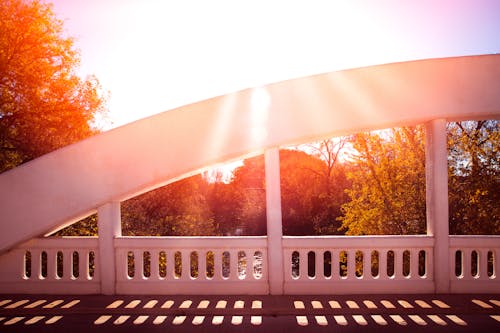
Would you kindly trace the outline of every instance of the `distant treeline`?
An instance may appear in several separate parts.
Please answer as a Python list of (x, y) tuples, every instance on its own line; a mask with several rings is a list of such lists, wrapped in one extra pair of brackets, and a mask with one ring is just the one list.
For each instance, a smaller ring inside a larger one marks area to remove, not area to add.
[[(426, 230), (425, 179), (425, 136), (423, 125), (356, 134), (351, 136), (326, 140), (280, 151), (280, 164), (283, 229), (284, 235), (323, 235), (424, 234)], [(263, 155), (244, 160), (242, 166), (235, 169), (229, 181), (223, 182), (227, 177), (206, 177), (199, 175), (184, 179), (128, 200), (122, 203), (122, 230), (124, 235), (180, 236), (185, 235), (266, 235), (265, 179)], [(457, 122), (448, 124), (450, 234), (500, 234), (500, 229), (500, 157), (499, 148), (500, 136), (498, 120)], [(59, 232), (58, 235), (88, 235), (97, 233), (96, 217), (92, 216)]]

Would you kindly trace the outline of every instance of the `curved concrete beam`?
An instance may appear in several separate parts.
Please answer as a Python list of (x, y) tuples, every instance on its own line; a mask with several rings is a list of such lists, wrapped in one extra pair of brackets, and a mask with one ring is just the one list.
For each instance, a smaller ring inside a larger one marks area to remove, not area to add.
[(365, 130), (420, 123), (439, 118), (451, 119), (500, 118), (500, 55), (489, 55), (406, 62), (348, 70), (313, 76), (273, 84), (257, 89), (250, 89), (207, 100), (162, 113), (101, 134), (48, 154), (0, 175), (0, 253), (17, 243), (45, 233), (60, 226), (77, 220), (109, 201), (120, 201), (193, 173), (205, 167), (281, 145), (298, 143)]

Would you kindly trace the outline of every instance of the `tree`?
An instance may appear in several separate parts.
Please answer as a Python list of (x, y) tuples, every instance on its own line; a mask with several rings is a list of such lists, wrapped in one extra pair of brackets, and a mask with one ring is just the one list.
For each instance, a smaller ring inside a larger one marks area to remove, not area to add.
[(499, 148), (500, 138), (499, 124), (497, 120), (469, 121), (448, 123), (449, 178), (450, 234), (500, 234), (500, 152)]
[(343, 163), (339, 163), (338, 158), (343, 145), (342, 140), (330, 139), (313, 144), (297, 147), (292, 150), (280, 150), (280, 159), (282, 211), (284, 234), (289, 235), (310, 235), (339, 234), (340, 223), (336, 220), (341, 214), (340, 207), (347, 199), (344, 192), (348, 184)]
[(280, 157), (281, 196), (282, 208), (283, 232), (286, 235), (315, 235), (315, 222), (318, 223), (317, 218), (317, 212), (323, 208), (319, 203), (320, 194), (324, 191), (321, 182), (321, 178), (325, 163), (316, 157), (299, 150), (280, 150)]
[(101, 88), (97, 79), (93, 76), (83, 80), (75, 73), (80, 59), (73, 45), (73, 39), (64, 36), (62, 21), (56, 18), (50, 6), (39, 1), (5, 0), (0, 2), (0, 173), (39, 156), (92, 135), (98, 131), (93, 127), (96, 118), (105, 116), (105, 100), (100, 92)]
[(227, 202), (231, 205), (236, 205), (237, 210), (233, 221), (229, 221), (231, 224), (228, 228), (233, 230), (233, 234), (240, 235), (250, 235), (254, 236), (261, 235), (265, 235), (267, 230), (266, 215), (265, 180), (265, 172), (264, 159), (263, 154), (255, 157), (244, 160), (242, 166), (235, 169), (233, 173), (233, 178), (228, 189), (233, 190), (226, 195)]
[(426, 213), (425, 202), (425, 164), (424, 131), (423, 126), (395, 128), (390, 130), (367, 133), (359, 133), (353, 136), (351, 141), (355, 151), (352, 155), (352, 168), (347, 177), (352, 181), (352, 188), (346, 191), (351, 200), (342, 207), (344, 215), (339, 218), (346, 233), (352, 235), (375, 234), (420, 234), (425, 232)]
[(242, 229), (242, 222), (240, 216), (245, 202), (243, 189), (238, 188), (234, 182), (228, 183), (224, 183), (219, 179), (209, 184), (209, 189), (207, 199), (208, 204), (217, 229), (221, 235), (230, 236), (237, 234), (237, 229)]
[(312, 156), (316, 157), (324, 162), (317, 173), (321, 184), (320, 191), (315, 202), (316, 207), (313, 221), (315, 233), (319, 235), (330, 234), (342, 234), (338, 217), (342, 216), (341, 206), (349, 200), (345, 190), (351, 186), (347, 178), (346, 164), (342, 160), (349, 137), (339, 137), (326, 139), (318, 142), (306, 145), (306, 148)]
[(206, 198), (206, 182), (199, 174), (170, 184), (128, 200), (122, 203), (122, 231), (124, 235), (133, 236), (201, 236), (218, 235)]

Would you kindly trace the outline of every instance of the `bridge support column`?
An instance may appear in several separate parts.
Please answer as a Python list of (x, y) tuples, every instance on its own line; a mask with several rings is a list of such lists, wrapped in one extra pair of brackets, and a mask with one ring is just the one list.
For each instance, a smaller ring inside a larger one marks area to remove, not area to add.
[(279, 148), (274, 148), (265, 151), (265, 169), (266, 191), (266, 205), (267, 227), (267, 240), (268, 262), (269, 292), (272, 295), (282, 295), (284, 292), (284, 278), (283, 255), (282, 238), (283, 234), (282, 227), (281, 197), (280, 184), (280, 169)]
[(427, 234), (434, 237), (434, 260), (433, 264), (435, 291), (437, 293), (450, 293), (450, 267), (449, 244), (448, 177), (446, 120), (442, 119), (437, 119), (428, 123), (426, 127), (426, 186)]
[(98, 208), (98, 227), (99, 249), (99, 257), (98, 261), (100, 265), (101, 293), (105, 295), (111, 295), (115, 294), (116, 288), (116, 268), (114, 242), (115, 237), (121, 236), (121, 223), (120, 202), (110, 202)]

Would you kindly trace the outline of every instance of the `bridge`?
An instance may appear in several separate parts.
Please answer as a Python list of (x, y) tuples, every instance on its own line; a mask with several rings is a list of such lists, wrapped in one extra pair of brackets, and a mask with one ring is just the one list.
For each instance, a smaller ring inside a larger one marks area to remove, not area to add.
[[(128, 295), (265, 295), (420, 294), (498, 293), (500, 289), (498, 252), (500, 248), (500, 236), (449, 236), (448, 215), (448, 181), (446, 127), (448, 120), (500, 119), (500, 54), (451, 58), (433, 59), (360, 68), (295, 79), (230, 94), (185, 106), (111, 130), (43, 156), (0, 175), (0, 294)], [(281, 220), (279, 147), (364, 131), (417, 124), (426, 124), (426, 184), (427, 234), (412, 236), (358, 236), (289, 237), (282, 234)], [(220, 164), (264, 153), (265, 160), (267, 235), (260, 237), (124, 237), (121, 233), (120, 202)], [(98, 237), (43, 237), (94, 213), (98, 215)], [(325, 271), (326, 257), (337, 258), (341, 252), (347, 254), (347, 274), (340, 274), (339, 260), (331, 260), (329, 272)], [(362, 254), (362, 274), (356, 273), (356, 254)], [(378, 273), (371, 272), (373, 253), (379, 258)], [(498, 296), (482, 299), (492, 307), (498, 306)], [(328, 302), (320, 302), (323, 306), (311, 312), (325, 315)], [(195, 275), (190, 269), (194, 259), (200, 273)], [(208, 274), (208, 261), (213, 261), (214, 274)], [(132, 275), (127, 268), (131, 261), (137, 271)], [(300, 263), (298, 269), (292, 267), (293, 257)], [(181, 271), (173, 263), (177, 260), (181, 262)], [(288, 313), (295, 315), (300, 307)], [(314, 275), (307, 269), (314, 266)]]

